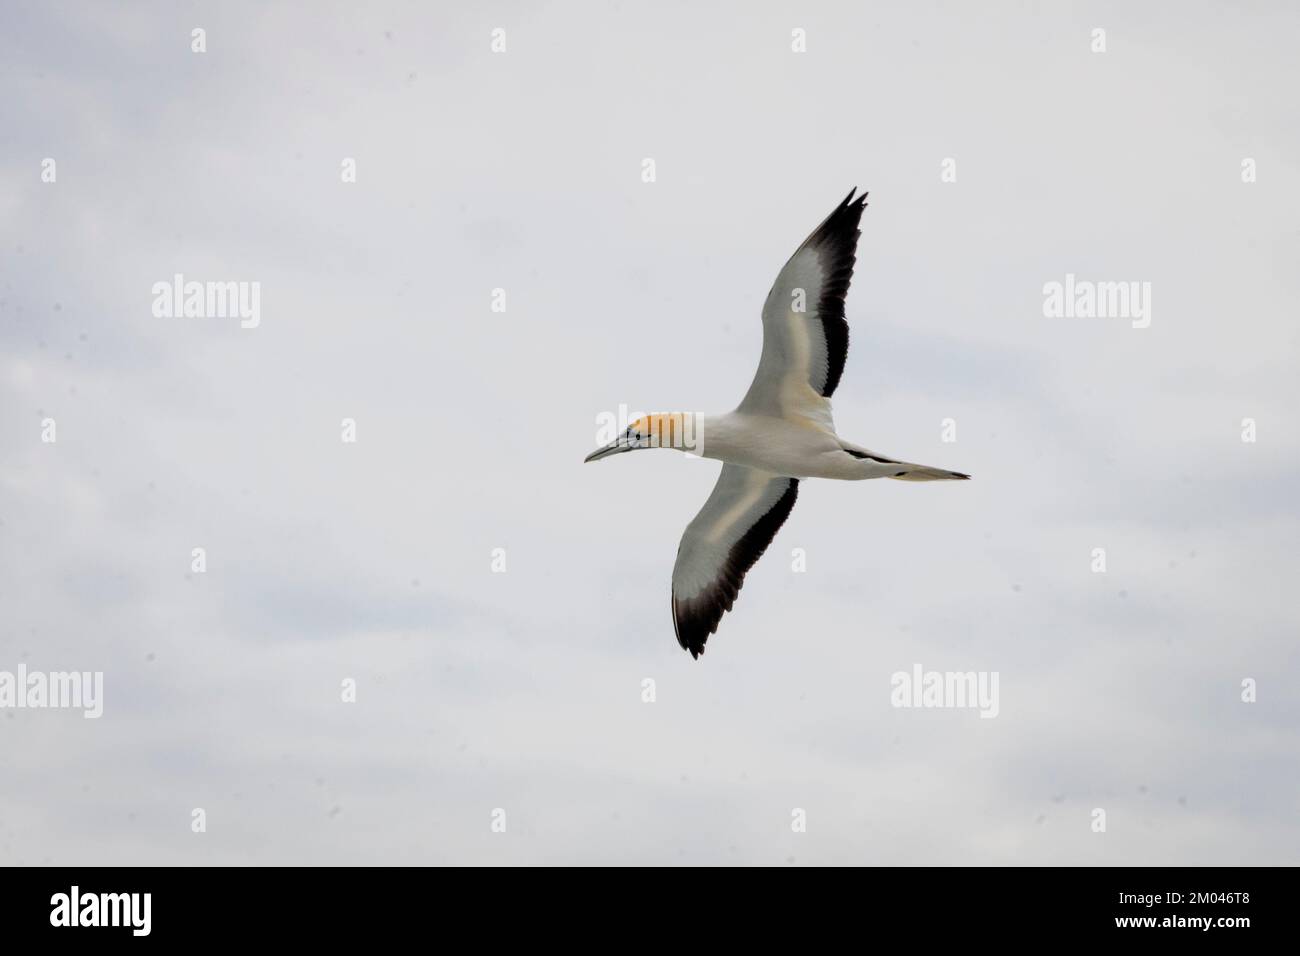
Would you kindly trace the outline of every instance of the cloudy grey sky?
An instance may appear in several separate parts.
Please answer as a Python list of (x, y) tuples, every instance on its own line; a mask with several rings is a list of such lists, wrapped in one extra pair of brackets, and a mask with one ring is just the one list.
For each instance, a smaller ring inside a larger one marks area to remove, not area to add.
[[(1300, 129), (1295, 54), (1300, 18), (1290, 3), (998, 4), (976, 16), (962, 3), (367, 4), (6, 2), (0, 12), (0, 669), (103, 671), (104, 717), (26, 708), (0, 713), (0, 862), (76, 864), (406, 863), (1097, 864), (1300, 862), (1297, 558)], [(747, 388), (762, 343), (758, 312), (777, 269), (851, 185), (871, 191), (848, 309), (854, 345), (834, 405), (842, 434), (884, 453), (973, 473), (971, 483), (811, 482), (700, 662), (677, 648), (668, 611), (669, 578), (680, 532), (711, 490), (718, 465), (659, 451), (583, 466), (603, 411), (730, 409)], [(913, 668), (999, 672), (1000, 715), (891, 707), (890, 675)], [(155, 317), (151, 287), (174, 276), (261, 283), (261, 320)], [(1066, 277), (1151, 283), (1151, 320), (1044, 317), (1043, 285)], [(207, 572), (190, 573), (193, 548), (206, 548)], [(357, 442), (340, 441), (341, 419), (357, 420)]]

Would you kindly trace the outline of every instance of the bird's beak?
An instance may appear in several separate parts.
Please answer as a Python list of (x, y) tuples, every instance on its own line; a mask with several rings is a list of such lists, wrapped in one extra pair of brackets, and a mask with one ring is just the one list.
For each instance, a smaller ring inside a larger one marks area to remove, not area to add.
[(618, 439), (594, 451), (584, 459), (584, 463), (596, 461), (609, 456), (633, 450), (633, 447), (625, 441)]

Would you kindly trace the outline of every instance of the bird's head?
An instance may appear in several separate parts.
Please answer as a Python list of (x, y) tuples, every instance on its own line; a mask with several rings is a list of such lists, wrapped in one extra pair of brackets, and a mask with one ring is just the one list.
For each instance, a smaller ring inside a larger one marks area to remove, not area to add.
[(583, 462), (590, 462), (621, 453), (646, 448), (674, 448), (699, 454), (700, 430), (699, 416), (683, 413), (647, 415), (637, 418), (613, 441), (595, 450), (585, 458)]

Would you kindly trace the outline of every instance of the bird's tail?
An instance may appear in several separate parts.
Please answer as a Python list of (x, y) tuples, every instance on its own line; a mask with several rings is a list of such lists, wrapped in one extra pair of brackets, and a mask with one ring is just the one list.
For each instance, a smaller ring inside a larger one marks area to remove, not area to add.
[(858, 445), (839, 439), (841, 447), (847, 452), (862, 462), (862, 472), (858, 477), (871, 478), (885, 477), (910, 481), (967, 480), (971, 477), (964, 473), (895, 460)]
[(929, 466), (899, 462), (895, 473), (886, 476), (894, 479), (908, 481), (968, 480), (970, 475), (954, 471)]

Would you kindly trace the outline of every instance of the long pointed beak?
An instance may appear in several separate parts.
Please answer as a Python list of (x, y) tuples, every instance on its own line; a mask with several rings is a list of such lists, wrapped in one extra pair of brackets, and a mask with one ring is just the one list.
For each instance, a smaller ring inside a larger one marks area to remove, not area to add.
[(616, 440), (594, 451), (584, 459), (584, 463), (596, 461), (609, 456), (633, 450), (632, 446), (621, 440)]

